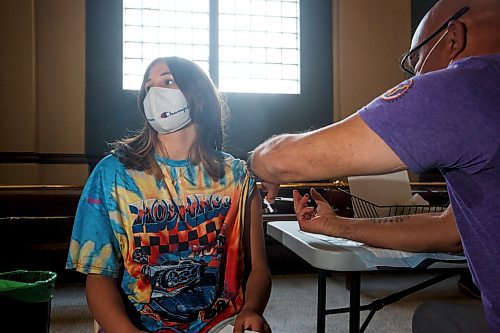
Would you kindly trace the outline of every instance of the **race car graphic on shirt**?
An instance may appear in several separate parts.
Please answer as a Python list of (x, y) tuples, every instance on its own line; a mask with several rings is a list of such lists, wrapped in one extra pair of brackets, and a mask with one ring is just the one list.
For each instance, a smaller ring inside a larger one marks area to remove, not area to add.
[(153, 290), (151, 298), (171, 297), (175, 296), (188, 287), (200, 281), (203, 267), (203, 264), (195, 262), (189, 259), (181, 259), (178, 263), (169, 265), (160, 265), (154, 266), (144, 265), (141, 270), (143, 274), (153, 278)]
[[(201, 200), (201, 196), (195, 196), (196, 200), (187, 200), (188, 208), (173, 202), (159, 199), (145, 201), (131, 205), (131, 211), (137, 213), (133, 226), (134, 242), (135, 247), (132, 253), (132, 260), (143, 265), (139, 271), (150, 280), (151, 292), (148, 307), (151, 313), (159, 314), (161, 318), (181, 323), (193, 321), (200, 316), (209, 320), (226, 307), (227, 302), (219, 299), (223, 286), (220, 279), (225, 275), (220, 271), (224, 269), (223, 262), (227, 225), (220, 225), (210, 206), (219, 213), (226, 213), (230, 205), (230, 198), (224, 200), (225, 204), (216, 204), (223, 201), (218, 198), (212, 206)], [(154, 229), (155, 233), (143, 232)], [(191, 223), (185, 223), (189, 218)], [(209, 218), (204, 220), (198, 217)]]

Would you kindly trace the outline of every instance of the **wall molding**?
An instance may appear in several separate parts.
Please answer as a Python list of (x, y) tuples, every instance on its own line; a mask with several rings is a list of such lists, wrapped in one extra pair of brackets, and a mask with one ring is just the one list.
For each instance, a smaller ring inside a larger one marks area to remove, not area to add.
[(0, 152), (0, 163), (34, 164), (87, 164), (94, 165), (104, 156), (95, 156), (83, 154), (65, 153), (46, 153), (24, 152)]

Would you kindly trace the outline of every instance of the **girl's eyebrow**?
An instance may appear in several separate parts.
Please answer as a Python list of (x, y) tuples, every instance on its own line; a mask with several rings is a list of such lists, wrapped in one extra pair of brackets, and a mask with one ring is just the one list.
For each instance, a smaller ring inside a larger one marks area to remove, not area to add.
[[(173, 74), (170, 72), (164, 72), (160, 74), (160, 76), (171, 75)], [(146, 83), (151, 81), (151, 79), (149, 76), (146, 82)]]

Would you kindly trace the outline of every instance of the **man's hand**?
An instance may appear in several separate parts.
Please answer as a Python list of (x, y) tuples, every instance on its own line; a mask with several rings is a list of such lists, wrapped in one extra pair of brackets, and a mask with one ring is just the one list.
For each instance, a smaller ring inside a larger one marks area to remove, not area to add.
[(279, 184), (274, 184), (261, 181), (261, 189), (265, 194), (266, 192), (265, 198), (269, 204), (273, 204), (278, 193), (280, 186)]
[(271, 333), (272, 331), (269, 325), (264, 318), (255, 312), (251, 310), (242, 310), (236, 318), (234, 326), (234, 333), (242, 333), (246, 331), (244, 330), (249, 330), (261, 333)]
[(301, 196), (298, 191), (294, 190), (293, 192), (294, 204), (294, 210), (301, 230), (308, 232), (333, 236), (338, 236), (338, 231), (341, 221), (337, 217), (330, 205), (315, 189), (311, 189), (310, 193), (312, 198), (317, 204), (316, 208), (306, 206), (310, 198), (308, 194)]

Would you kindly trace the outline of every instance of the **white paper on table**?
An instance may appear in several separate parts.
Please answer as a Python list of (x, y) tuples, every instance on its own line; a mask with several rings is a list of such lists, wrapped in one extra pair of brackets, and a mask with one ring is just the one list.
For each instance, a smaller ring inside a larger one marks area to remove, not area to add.
[[(230, 325), (228, 325), (218, 333), (233, 333), (234, 327), (235, 326), (228, 324)], [(258, 332), (246, 330), (243, 332), (248, 333), (258, 333)]]
[(388, 249), (379, 248), (366, 245), (364, 243), (342, 238), (328, 236), (324, 235), (311, 233), (300, 231), (310, 236), (321, 240), (336, 246), (347, 248), (360, 247), (371, 252), (374, 255), (379, 258), (399, 258), (410, 257), (415, 255), (414, 253), (410, 252)]
[(318, 234), (306, 232), (304, 231), (299, 231), (310, 236), (321, 240), (337, 246), (349, 247), (360, 246), (364, 244), (364, 243), (359, 242), (347, 239), (328, 236), (322, 234)]
[[(407, 170), (381, 175), (360, 176), (348, 177), (349, 188), (351, 194), (376, 205), (387, 206), (407, 205), (410, 201), (412, 197), (411, 188)], [(389, 213), (389, 208), (384, 208), (374, 207), (379, 217), (387, 216)], [(354, 212), (356, 217), (366, 217), (362, 210), (357, 205), (353, 205)]]

